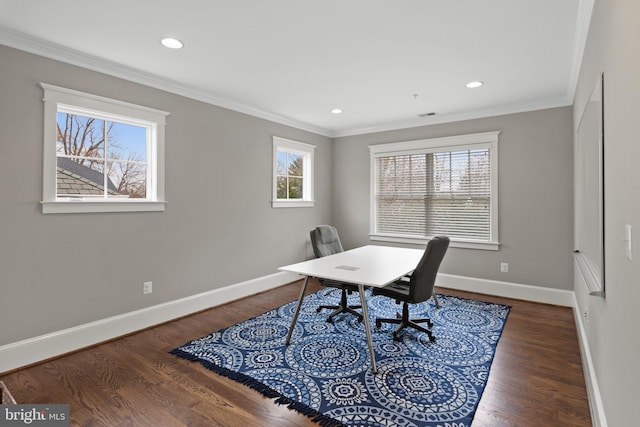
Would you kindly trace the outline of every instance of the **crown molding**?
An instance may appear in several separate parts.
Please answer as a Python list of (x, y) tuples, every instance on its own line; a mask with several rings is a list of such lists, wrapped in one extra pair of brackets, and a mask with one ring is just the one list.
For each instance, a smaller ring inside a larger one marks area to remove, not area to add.
[(562, 97), (542, 99), (518, 104), (513, 104), (498, 106), (482, 110), (445, 115), (413, 119), (405, 121), (394, 122), (363, 128), (359, 128), (338, 130), (333, 133), (333, 138), (367, 134), (426, 126), (492, 117), (546, 109), (561, 107), (572, 105), (572, 99), (567, 96)]
[(328, 129), (295, 120), (220, 97), (212, 93), (206, 93), (199, 89), (168, 79), (92, 55), (88, 54), (37, 38), (0, 26), (0, 44), (30, 53), (130, 81), (206, 103), (249, 115), (302, 130), (329, 137), (333, 137), (333, 131)]
[(567, 93), (569, 98), (573, 101), (574, 99), (582, 63), (592, 16), (595, 0), (580, 0), (577, 17), (576, 26), (576, 35), (573, 61), (568, 83)]

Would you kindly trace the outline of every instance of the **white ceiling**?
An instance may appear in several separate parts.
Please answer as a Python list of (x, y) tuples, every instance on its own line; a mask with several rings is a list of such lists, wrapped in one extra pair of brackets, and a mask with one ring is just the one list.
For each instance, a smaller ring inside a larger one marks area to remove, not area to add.
[[(586, 0), (187, 0), (0, 0), (0, 44), (10, 46), (106, 73), (329, 136), (339, 136), (566, 105), (571, 105), (590, 14)], [(170, 50), (160, 45), (159, 38), (170, 35), (185, 42), (182, 50)], [(466, 89), (465, 84), (475, 79), (486, 83), (478, 89)], [(340, 116), (329, 113), (334, 106), (345, 110)], [(422, 118), (418, 115), (435, 111), (436, 116)]]

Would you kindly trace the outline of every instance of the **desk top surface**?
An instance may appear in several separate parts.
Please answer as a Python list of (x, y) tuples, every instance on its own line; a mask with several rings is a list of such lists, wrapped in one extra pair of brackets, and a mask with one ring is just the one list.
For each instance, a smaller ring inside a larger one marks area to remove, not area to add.
[(375, 287), (382, 287), (413, 271), (424, 253), (424, 249), (415, 249), (368, 245), (321, 258), (313, 259), (298, 263), (280, 267), (279, 270), (296, 273), (307, 276), (322, 278)]

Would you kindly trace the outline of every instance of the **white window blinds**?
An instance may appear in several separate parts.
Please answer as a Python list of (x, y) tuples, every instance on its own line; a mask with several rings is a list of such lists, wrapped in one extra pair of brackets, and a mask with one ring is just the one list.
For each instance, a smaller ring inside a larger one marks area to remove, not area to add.
[(372, 234), (379, 236), (391, 236), (424, 239), (439, 235), (449, 236), (454, 241), (497, 243), (495, 226), (497, 213), (494, 194), (496, 182), (492, 155), (497, 155), (497, 149), (490, 143), (484, 143), (433, 147), (425, 141), (414, 141), (425, 142), (425, 147), (413, 149), (400, 151), (380, 150), (376, 153), (372, 152), (373, 181)]

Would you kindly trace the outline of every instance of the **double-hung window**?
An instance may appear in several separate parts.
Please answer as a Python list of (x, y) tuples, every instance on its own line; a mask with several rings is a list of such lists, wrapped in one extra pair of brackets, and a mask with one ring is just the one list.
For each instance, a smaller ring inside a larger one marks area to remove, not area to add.
[(44, 125), (43, 213), (143, 211), (164, 211), (164, 126), (167, 113), (153, 109), (54, 86), (43, 83), (45, 108)]
[(313, 190), (313, 158), (315, 146), (278, 137), (273, 137), (273, 190), (272, 207), (314, 207)]
[(495, 250), (499, 248), (498, 235), (497, 183), (498, 131), (476, 134), (376, 145), (370, 146), (371, 172), (371, 239), (407, 243), (423, 243), (436, 235), (446, 235), (451, 238), (451, 246)]

